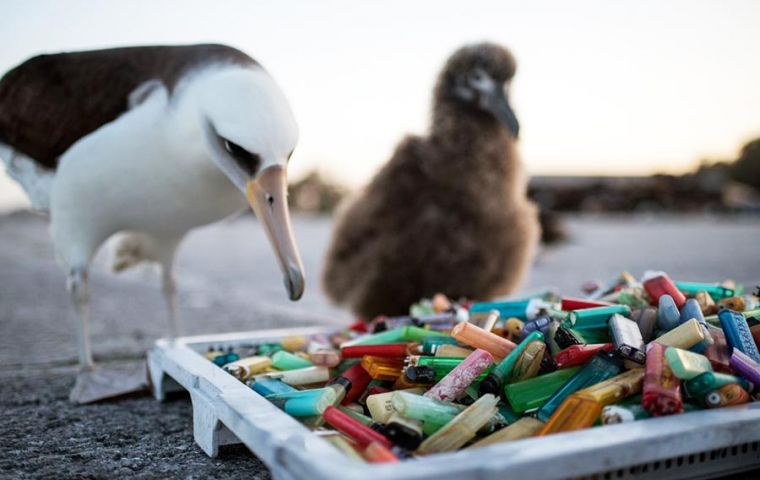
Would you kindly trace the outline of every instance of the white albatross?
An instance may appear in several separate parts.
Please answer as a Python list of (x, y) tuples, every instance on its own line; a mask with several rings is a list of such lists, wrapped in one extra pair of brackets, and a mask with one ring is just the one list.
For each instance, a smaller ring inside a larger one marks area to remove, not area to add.
[(117, 247), (116, 268), (121, 269), (143, 261), (157, 262), (162, 268), (162, 291), (169, 306), (169, 333), (175, 337), (179, 332), (172, 265), (177, 247), (190, 229), (225, 218), (250, 204), (263, 225), (277, 255), (291, 301), (301, 298), (304, 286), (302, 263), (292, 236), (287, 203), (286, 168), (298, 138), (296, 122), (285, 97), (269, 74), (254, 60), (237, 50), (219, 44), (166, 47), (137, 47), (43, 55), (28, 60), (7, 73), (0, 81), (0, 155), (10, 176), (23, 186), (35, 208), (49, 212), (56, 257), (66, 274), (72, 303), (79, 319), (78, 340), (80, 371), (70, 399), (81, 404), (133, 390), (145, 377), (125, 378), (95, 366), (90, 348), (88, 302), (88, 270), (91, 259), (103, 242), (115, 233), (126, 233)]

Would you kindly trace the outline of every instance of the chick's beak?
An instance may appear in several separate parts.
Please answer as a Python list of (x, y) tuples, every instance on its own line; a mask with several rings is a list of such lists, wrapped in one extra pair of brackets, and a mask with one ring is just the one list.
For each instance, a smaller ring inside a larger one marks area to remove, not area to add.
[(269, 240), (276, 253), (280, 267), (284, 276), (284, 282), (291, 300), (296, 301), (302, 296), (304, 289), (304, 279), (302, 263), (293, 237), (287, 201), (287, 182), (286, 171), (283, 166), (277, 165), (266, 168), (257, 174), (254, 179), (248, 181), (246, 187), (246, 195), (249, 203), (258, 218), (263, 224)]
[(507, 97), (501, 88), (495, 88), (493, 92), (487, 96), (486, 103), (487, 103), (487, 107), (500, 122), (505, 125), (513, 137), (517, 138), (519, 134), (520, 125)]

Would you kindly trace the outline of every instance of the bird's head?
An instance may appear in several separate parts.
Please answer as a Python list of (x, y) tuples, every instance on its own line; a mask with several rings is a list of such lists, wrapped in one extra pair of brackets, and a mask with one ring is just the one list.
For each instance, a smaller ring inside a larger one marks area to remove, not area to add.
[(504, 124), (515, 139), (519, 133), (519, 123), (509, 102), (509, 88), (516, 69), (516, 63), (511, 53), (504, 47), (491, 43), (481, 43), (466, 46), (458, 50), (449, 58), (440, 75), (436, 91), (436, 101), (452, 101), (488, 113)]
[(276, 253), (290, 299), (297, 300), (302, 296), (304, 289), (303, 266), (292, 233), (287, 200), (287, 165), (297, 143), (298, 129), (294, 116), (285, 97), (271, 77), (261, 69), (241, 69), (218, 73), (214, 89), (209, 89), (202, 94), (201, 105), (205, 135), (205, 146), (212, 161), (246, 197), (257, 217), (263, 224), (270, 242)]

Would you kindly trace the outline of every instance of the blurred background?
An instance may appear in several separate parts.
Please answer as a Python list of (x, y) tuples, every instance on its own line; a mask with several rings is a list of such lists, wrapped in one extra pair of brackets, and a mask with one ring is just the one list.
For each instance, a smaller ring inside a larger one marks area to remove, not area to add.
[[(630, 2), (541, 0), (530, 2), (349, 2), (155, 1), (141, 0), (98, 2), (82, 0), (19, 2), (4, 1), (0, 71), (4, 71), (39, 53), (141, 44), (226, 43), (248, 52), (269, 70), (289, 97), (300, 125), (301, 139), (290, 164), (291, 194), (295, 228), (307, 271), (307, 291), (301, 302), (293, 305), (284, 295), (273, 256), (253, 216), (237, 217), (191, 233), (179, 251), (178, 270), (181, 312), (190, 333), (257, 328), (269, 325), (348, 321), (349, 314), (328, 304), (317, 283), (336, 207), (345, 196), (360, 190), (386, 161), (402, 136), (427, 131), (432, 86), (442, 64), (451, 52), (466, 43), (489, 40), (509, 46), (519, 62), (511, 98), (522, 126), (520, 148), (530, 180), (530, 195), (544, 210), (549, 243), (544, 245), (522, 290), (551, 285), (575, 294), (584, 280), (603, 280), (626, 269), (637, 276), (649, 268), (662, 269), (682, 280), (719, 281), (730, 277), (752, 285), (760, 279), (760, 219), (760, 47), (760, 4), (751, 0)], [(2, 311), (0, 350), (12, 358), (24, 347), (15, 340), (33, 328), (43, 354), (61, 361), (73, 360), (74, 346), (63, 276), (55, 265), (45, 219), (24, 211), (28, 204), (19, 187), (0, 172), (0, 304)], [(108, 248), (99, 254), (92, 280), (95, 352), (135, 354), (164, 333), (163, 310), (156, 277), (145, 268), (117, 276), (108, 270)]]

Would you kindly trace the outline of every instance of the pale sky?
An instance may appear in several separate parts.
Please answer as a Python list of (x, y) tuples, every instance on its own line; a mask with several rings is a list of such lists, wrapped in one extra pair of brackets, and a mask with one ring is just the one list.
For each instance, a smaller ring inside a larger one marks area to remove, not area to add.
[[(291, 179), (315, 168), (351, 186), (363, 185), (386, 160), (404, 133), (425, 133), (428, 123), (430, 93), (438, 71), (449, 54), (463, 44), (483, 40), (497, 41), (511, 48), (519, 63), (512, 91), (513, 104), (521, 123), (521, 152), (531, 174), (610, 175), (685, 171), (703, 159), (733, 158), (741, 144), (760, 135), (760, 2), (751, 0), (679, 1), (542, 0), (522, 1), (275, 1), (40, 0), (30, 1), (0, 0), (3, 22), (0, 31), (0, 72), (38, 53), (142, 44), (227, 43), (248, 52), (271, 72), (289, 98), (300, 125), (301, 139), (291, 162)], [(0, 208), (21, 205), (23, 196), (0, 170)]]

